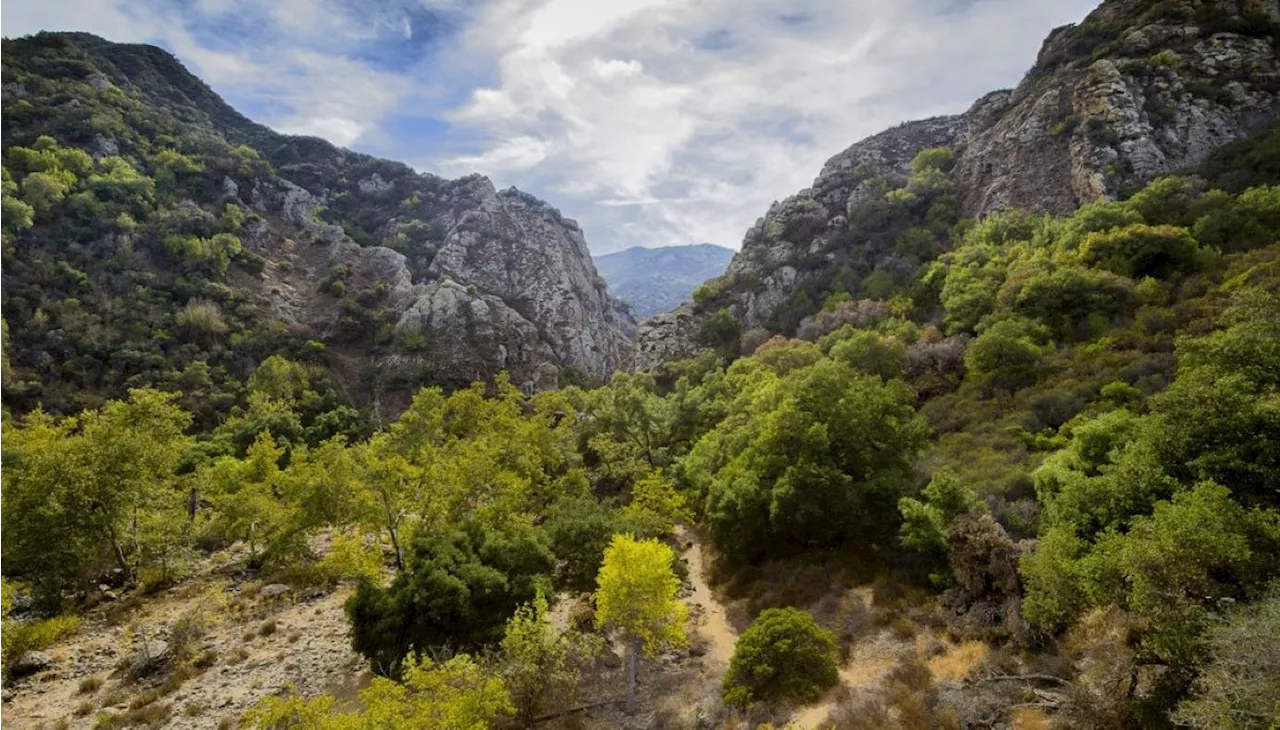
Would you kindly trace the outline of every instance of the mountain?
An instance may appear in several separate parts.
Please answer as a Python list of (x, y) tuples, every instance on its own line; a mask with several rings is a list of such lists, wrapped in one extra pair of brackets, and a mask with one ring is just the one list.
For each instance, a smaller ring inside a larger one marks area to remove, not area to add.
[(637, 315), (645, 317), (674, 308), (689, 297), (697, 286), (707, 280), (721, 275), (734, 254), (733, 250), (711, 244), (649, 248), (636, 246), (622, 251), (595, 257), (595, 265), (616, 296), (632, 304)]
[(5, 404), (19, 410), (43, 407), (66, 413), (142, 385), (178, 388), (184, 382), (207, 389), (210, 414), (223, 413), (246, 377), (272, 353), (302, 361), (347, 401), (395, 410), (423, 384), (461, 385), (505, 371), (526, 391), (550, 388), (562, 379), (599, 379), (628, 363), (634, 320), (595, 272), (580, 226), (546, 203), (515, 188), (499, 191), (481, 175), (449, 180), (309, 138), (279, 134), (237, 113), (165, 50), (145, 45), (121, 45), (82, 33), (44, 33), (3, 43), (5, 192), (4, 311), (7, 330)]
[(1204, 163), (1221, 145), (1270, 128), (1280, 120), (1280, 64), (1276, 53), (1277, 3), (1248, 0), (1178, 0), (1156, 3), (1133, 0), (1106, 0), (1079, 24), (1051, 31), (1031, 69), (1016, 88), (989, 93), (961, 114), (906, 123), (854, 144), (828, 161), (810, 187), (774, 205), (747, 233), (725, 276), (710, 282), (700, 298), (644, 322), (637, 335), (636, 366), (643, 369), (691, 353), (717, 339), (712, 317), (723, 311), (755, 343), (773, 334), (792, 335), (832, 297), (880, 299), (920, 278), (928, 263), (953, 245), (954, 227), (962, 220), (1014, 208), (1033, 213), (1066, 214), (1087, 203), (1124, 196), (1152, 178)]

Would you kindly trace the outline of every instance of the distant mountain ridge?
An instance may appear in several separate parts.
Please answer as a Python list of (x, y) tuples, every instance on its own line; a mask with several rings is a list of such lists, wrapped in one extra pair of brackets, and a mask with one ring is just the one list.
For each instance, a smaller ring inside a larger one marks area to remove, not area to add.
[(639, 246), (593, 258), (597, 269), (605, 279), (614, 295), (632, 304), (638, 316), (645, 317), (674, 308), (689, 297), (703, 281), (722, 275), (735, 252), (731, 249), (707, 243), (693, 245), (681, 245), (650, 248)]

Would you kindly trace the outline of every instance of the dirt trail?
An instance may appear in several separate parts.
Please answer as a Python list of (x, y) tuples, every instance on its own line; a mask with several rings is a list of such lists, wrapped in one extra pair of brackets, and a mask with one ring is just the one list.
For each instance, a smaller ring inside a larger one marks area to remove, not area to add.
[[(799, 730), (817, 730), (836, 706), (841, 689), (862, 689), (876, 686), (894, 666), (904, 652), (913, 650), (913, 643), (895, 638), (889, 630), (885, 629), (858, 642), (839, 671), (840, 683), (816, 704), (796, 709), (787, 727)], [(687, 600), (699, 609), (700, 617), (694, 632), (708, 643), (706, 656), (725, 668), (729, 666), (738, 634), (727, 620), (725, 603), (709, 588), (705, 555), (706, 547), (694, 533), (683, 529), (678, 537), (690, 545), (682, 554), (687, 562), (692, 591)], [(866, 603), (871, 601), (870, 588), (862, 588), (852, 594)]]
[(727, 620), (725, 606), (710, 588), (706, 578), (706, 569), (703, 552), (705, 548), (697, 538), (688, 531), (681, 531), (680, 540), (689, 540), (690, 546), (684, 553), (689, 569), (688, 577), (693, 590), (687, 601), (700, 609), (701, 618), (695, 630), (708, 644), (707, 656), (728, 668), (737, 638), (737, 633)]

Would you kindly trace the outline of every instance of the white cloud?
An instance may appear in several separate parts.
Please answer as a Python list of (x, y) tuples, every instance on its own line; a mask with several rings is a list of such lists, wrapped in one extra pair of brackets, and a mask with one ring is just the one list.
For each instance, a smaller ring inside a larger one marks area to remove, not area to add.
[[(547, 198), (582, 221), (594, 250), (703, 241), (736, 246), (745, 230), (774, 201), (808, 185), (826, 159), (856, 140), (904, 120), (960, 111), (984, 92), (1015, 83), (1033, 61), (1041, 39), (1052, 26), (1082, 18), (1093, 0), (986, 0), (946, 6), (926, 0), (680, 0), (595, 3), (510, 1), (491, 4), (466, 33), (464, 47), (471, 53), (497, 53), (498, 74), (492, 85), (479, 89), (449, 117), (452, 123), (482, 136), (492, 153), (425, 162), (451, 174), (468, 165), (494, 177), (499, 185), (514, 184)], [(538, 139), (539, 160), (503, 152), (517, 138), (524, 149)]]
[[(808, 185), (827, 158), (859, 139), (902, 121), (961, 110), (986, 91), (1014, 84), (1032, 63), (1044, 35), (1055, 25), (1079, 20), (1096, 0), (491, 0), (480, 6), (461, 0), (385, 0), (374, 4), (352, 0), (203, 0), (181, 5), (162, 0), (8, 0), (3, 9), (4, 32), (13, 35), (75, 23), (77, 27), (119, 41), (163, 41), (220, 93), (267, 112), (263, 121), (282, 131), (317, 135), (452, 176), (478, 171), (543, 197), (583, 224), (593, 250), (707, 241), (733, 246), (771, 202)], [(397, 141), (383, 126), (392, 113), (444, 116), (452, 128), (434, 138)], [(406, 41), (439, 44), (437, 52), (398, 68), (374, 67), (367, 52), (396, 47)], [(409, 12), (442, 11), (458, 25), (446, 39), (418, 32)], [(240, 22), (251, 36), (208, 38), (211, 21)]]

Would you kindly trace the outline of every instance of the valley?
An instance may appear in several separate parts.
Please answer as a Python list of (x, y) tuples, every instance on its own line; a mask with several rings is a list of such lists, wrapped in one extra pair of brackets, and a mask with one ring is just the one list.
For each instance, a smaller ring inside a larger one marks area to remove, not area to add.
[[(584, 226), (540, 198), (475, 173), (448, 178), (261, 125), (236, 111), (167, 50), (70, 31), (4, 39), (2, 344), (3, 724), (17, 728), (250, 728), (265, 730), (591, 728), (726, 730), (1273, 728), (1280, 705), (1280, 51), (1280, 5), (1250, 0), (1105, 0), (1078, 23), (1051, 31), (1017, 87), (985, 94), (963, 113), (905, 122), (837, 152), (808, 186), (765, 210), (735, 252), (710, 245), (629, 249), (593, 260)], [(640, 197), (602, 207), (659, 204)]]

